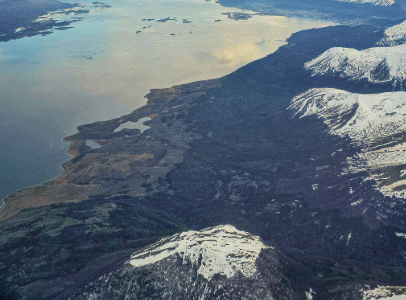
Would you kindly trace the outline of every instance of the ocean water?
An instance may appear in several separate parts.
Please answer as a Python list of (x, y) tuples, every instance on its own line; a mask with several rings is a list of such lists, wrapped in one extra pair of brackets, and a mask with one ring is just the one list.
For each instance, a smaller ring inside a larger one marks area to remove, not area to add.
[[(197, 0), (105, 0), (112, 7), (103, 9), (94, 7), (91, 0), (82, 2), (90, 11), (81, 22), (72, 23), (73, 29), (58, 31), (46, 36), (38, 36), (0, 43), (0, 199), (17, 190), (44, 182), (62, 174), (62, 163), (70, 159), (66, 152), (68, 144), (62, 141), (63, 137), (74, 133), (77, 125), (118, 117), (128, 113), (146, 103), (144, 96), (153, 88), (163, 88), (178, 84), (224, 76), (250, 62), (268, 55), (284, 44), (286, 39), (293, 33), (301, 30), (336, 25), (326, 21), (259, 15), (255, 12), (223, 7), (213, 1)], [(228, 12), (252, 14), (250, 19), (236, 20), (229, 17)], [(156, 21), (168, 17), (175, 19), (164, 22)], [(59, 16), (66, 19), (73, 16)]]

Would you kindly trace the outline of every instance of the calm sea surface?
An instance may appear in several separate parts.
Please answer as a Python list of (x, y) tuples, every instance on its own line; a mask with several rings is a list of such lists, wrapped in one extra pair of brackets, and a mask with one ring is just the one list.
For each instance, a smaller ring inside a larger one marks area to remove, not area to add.
[[(80, 1), (92, 10), (81, 21), (73, 24), (74, 28), (47, 35), (0, 43), (0, 199), (17, 190), (43, 182), (56, 177), (62, 173), (61, 164), (70, 159), (66, 152), (68, 145), (61, 139), (74, 132), (77, 125), (119, 117), (145, 104), (144, 96), (152, 88), (163, 88), (178, 84), (223, 76), (252, 61), (263, 57), (275, 51), (292, 33), (305, 29), (329, 26), (334, 24), (317, 20), (254, 15), (249, 20), (233, 20), (224, 13), (233, 12), (256, 13), (221, 6), (213, 2), (202, 0), (105, 0), (112, 8), (100, 9), (91, 5), (92, 1)], [(166, 22), (156, 21), (168, 17), (177, 18)], [(65, 19), (73, 16), (60, 16)]]

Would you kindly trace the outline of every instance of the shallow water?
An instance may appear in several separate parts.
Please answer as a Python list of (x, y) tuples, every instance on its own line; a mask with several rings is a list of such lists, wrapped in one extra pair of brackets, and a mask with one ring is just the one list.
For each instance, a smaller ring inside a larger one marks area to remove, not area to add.
[[(73, 23), (74, 29), (55, 32), (49, 35), (32, 37), (0, 44), (0, 141), (0, 199), (16, 190), (43, 182), (59, 175), (62, 171), (61, 164), (70, 158), (65, 152), (68, 145), (62, 141), (63, 137), (75, 132), (75, 126), (86, 123), (118, 117), (144, 105), (146, 101), (143, 96), (152, 88), (161, 88), (183, 83), (223, 76), (252, 61), (274, 52), (293, 33), (304, 29), (323, 27), (334, 24), (328, 22), (306, 19), (254, 15), (247, 20), (233, 20), (225, 14), (231, 12), (256, 13), (223, 7), (213, 2), (202, 0), (117, 0), (104, 2), (113, 7), (106, 9), (93, 8), (91, 1), (83, 2), (92, 10), (81, 22)], [(157, 22), (158, 18), (175, 17), (177, 21)], [(150, 18), (156, 19), (151, 21), (141, 21)]]

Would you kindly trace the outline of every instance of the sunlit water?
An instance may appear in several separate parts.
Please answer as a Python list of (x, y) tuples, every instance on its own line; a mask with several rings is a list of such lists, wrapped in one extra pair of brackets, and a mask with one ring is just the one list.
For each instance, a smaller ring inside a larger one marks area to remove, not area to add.
[[(113, 7), (109, 9), (92, 8), (91, 1), (83, 3), (93, 10), (82, 21), (74, 24), (74, 29), (59, 31), (47, 36), (38, 36), (0, 44), (0, 198), (16, 190), (43, 182), (59, 175), (62, 171), (61, 164), (70, 157), (65, 153), (68, 145), (62, 141), (63, 137), (74, 133), (76, 125), (118, 117), (146, 104), (143, 96), (152, 88), (162, 88), (177, 84), (223, 76), (250, 62), (274, 52), (293, 33), (304, 29), (322, 27), (334, 24), (316, 20), (256, 15), (246, 21), (236, 21), (223, 14), (229, 12), (243, 12), (241, 10), (223, 7), (216, 3), (203, 0), (105, 0)], [(158, 18), (176, 17), (177, 21), (160, 22), (141, 19)], [(182, 23), (185, 18), (191, 23)]]

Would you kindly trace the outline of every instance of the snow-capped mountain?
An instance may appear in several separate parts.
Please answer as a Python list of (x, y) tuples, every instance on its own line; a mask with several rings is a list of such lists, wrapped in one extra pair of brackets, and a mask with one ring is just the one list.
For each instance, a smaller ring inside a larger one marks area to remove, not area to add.
[[(186, 300), (225, 299), (229, 300), (250, 299), (300, 300), (305, 299), (331, 299), (339, 293), (344, 300), (351, 296), (355, 299), (371, 300), (376, 299), (406, 299), (404, 298), (391, 298), (392, 295), (405, 297), (405, 286), (371, 286), (362, 281), (346, 285), (340, 285), (324, 279), (321, 273), (326, 271), (323, 260), (318, 259), (315, 266), (313, 259), (302, 259), (298, 262), (287, 257), (275, 248), (264, 245), (260, 238), (247, 232), (241, 231), (230, 225), (221, 225), (197, 231), (188, 231), (165, 238), (134, 253), (128, 261), (115, 270), (100, 277), (71, 295), (69, 299), (81, 300), (110, 299), (179, 299)], [(327, 267), (334, 274), (337, 265)]]
[(311, 71), (313, 76), (330, 76), (339, 77), (351, 80), (366, 80), (372, 83), (392, 83), (394, 87), (399, 83), (401, 90), (406, 76), (406, 44), (392, 47), (376, 47), (360, 51), (355, 49), (336, 47), (329, 49), (316, 58), (305, 64), (305, 68)]
[[(295, 116), (302, 118), (313, 115), (323, 119), (330, 129), (331, 134), (350, 137), (356, 145), (361, 147), (363, 151), (348, 160), (348, 172), (370, 171), (373, 178), (377, 181), (380, 191), (386, 195), (393, 196), (406, 197), (405, 191), (406, 181), (404, 177), (406, 172), (403, 166), (406, 162), (406, 144), (404, 136), (406, 129), (406, 92), (400, 92), (373, 94), (356, 94), (340, 90), (327, 88), (323, 89), (312, 89), (294, 98), (289, 108), (294, 112)], [(391, 173), (390, 177), (386, 176), (389, 171)]]
[(395, 2), (394, 0), (337, 0), (335, 1), (343, 2), (347, 2), (365, 4), (370, 4), (378, 6), (390, 6), (396, 3)]
[(406, 21), (404, 21), (404, 22), (388, 28), (384, 31), (384, 36), (385, 36), (382, 40), (378, 42), (378, 45), (385, 45), (394, 46), (398, 45), (403, 44), (406, 42)]
[(258, 237), (237, 229), (229, 225), (223, 225), (197, 231), (188, 231), (165, 238), (153, 244), (134, 253), (126, 263), (115, 271), (105, 275), (96, 280), (74, 295), (70, 299), (170, 299), (296, 299), (304, 299), (310, 288), (303, 284), (300, 288), (291, 287), (284, 272), (291, 267), (290, 263), (286, 262), (284, 257), (271, 247), (266, 247)]
[(181, 257), (183, 261), (188, 261), (197, 266), (199, 274), (210, 281), (215, 274), (221, 274), (231, 279), (238, 271), (246, 277), (253, 277), (256, 272), (256, 268), (255, 263), (262, 249), (268, 248), (261, 241), (259, 237), (250, 234), (246, 232), (240, 231), (229, 225), (225, 225), (206, 229), (201, 231), (189, 231), (163, 239), (156, 243), (148, 247), (137, 252), (131, 257), (130, 264), (137, 267), (155, 263), (172, 256)]

